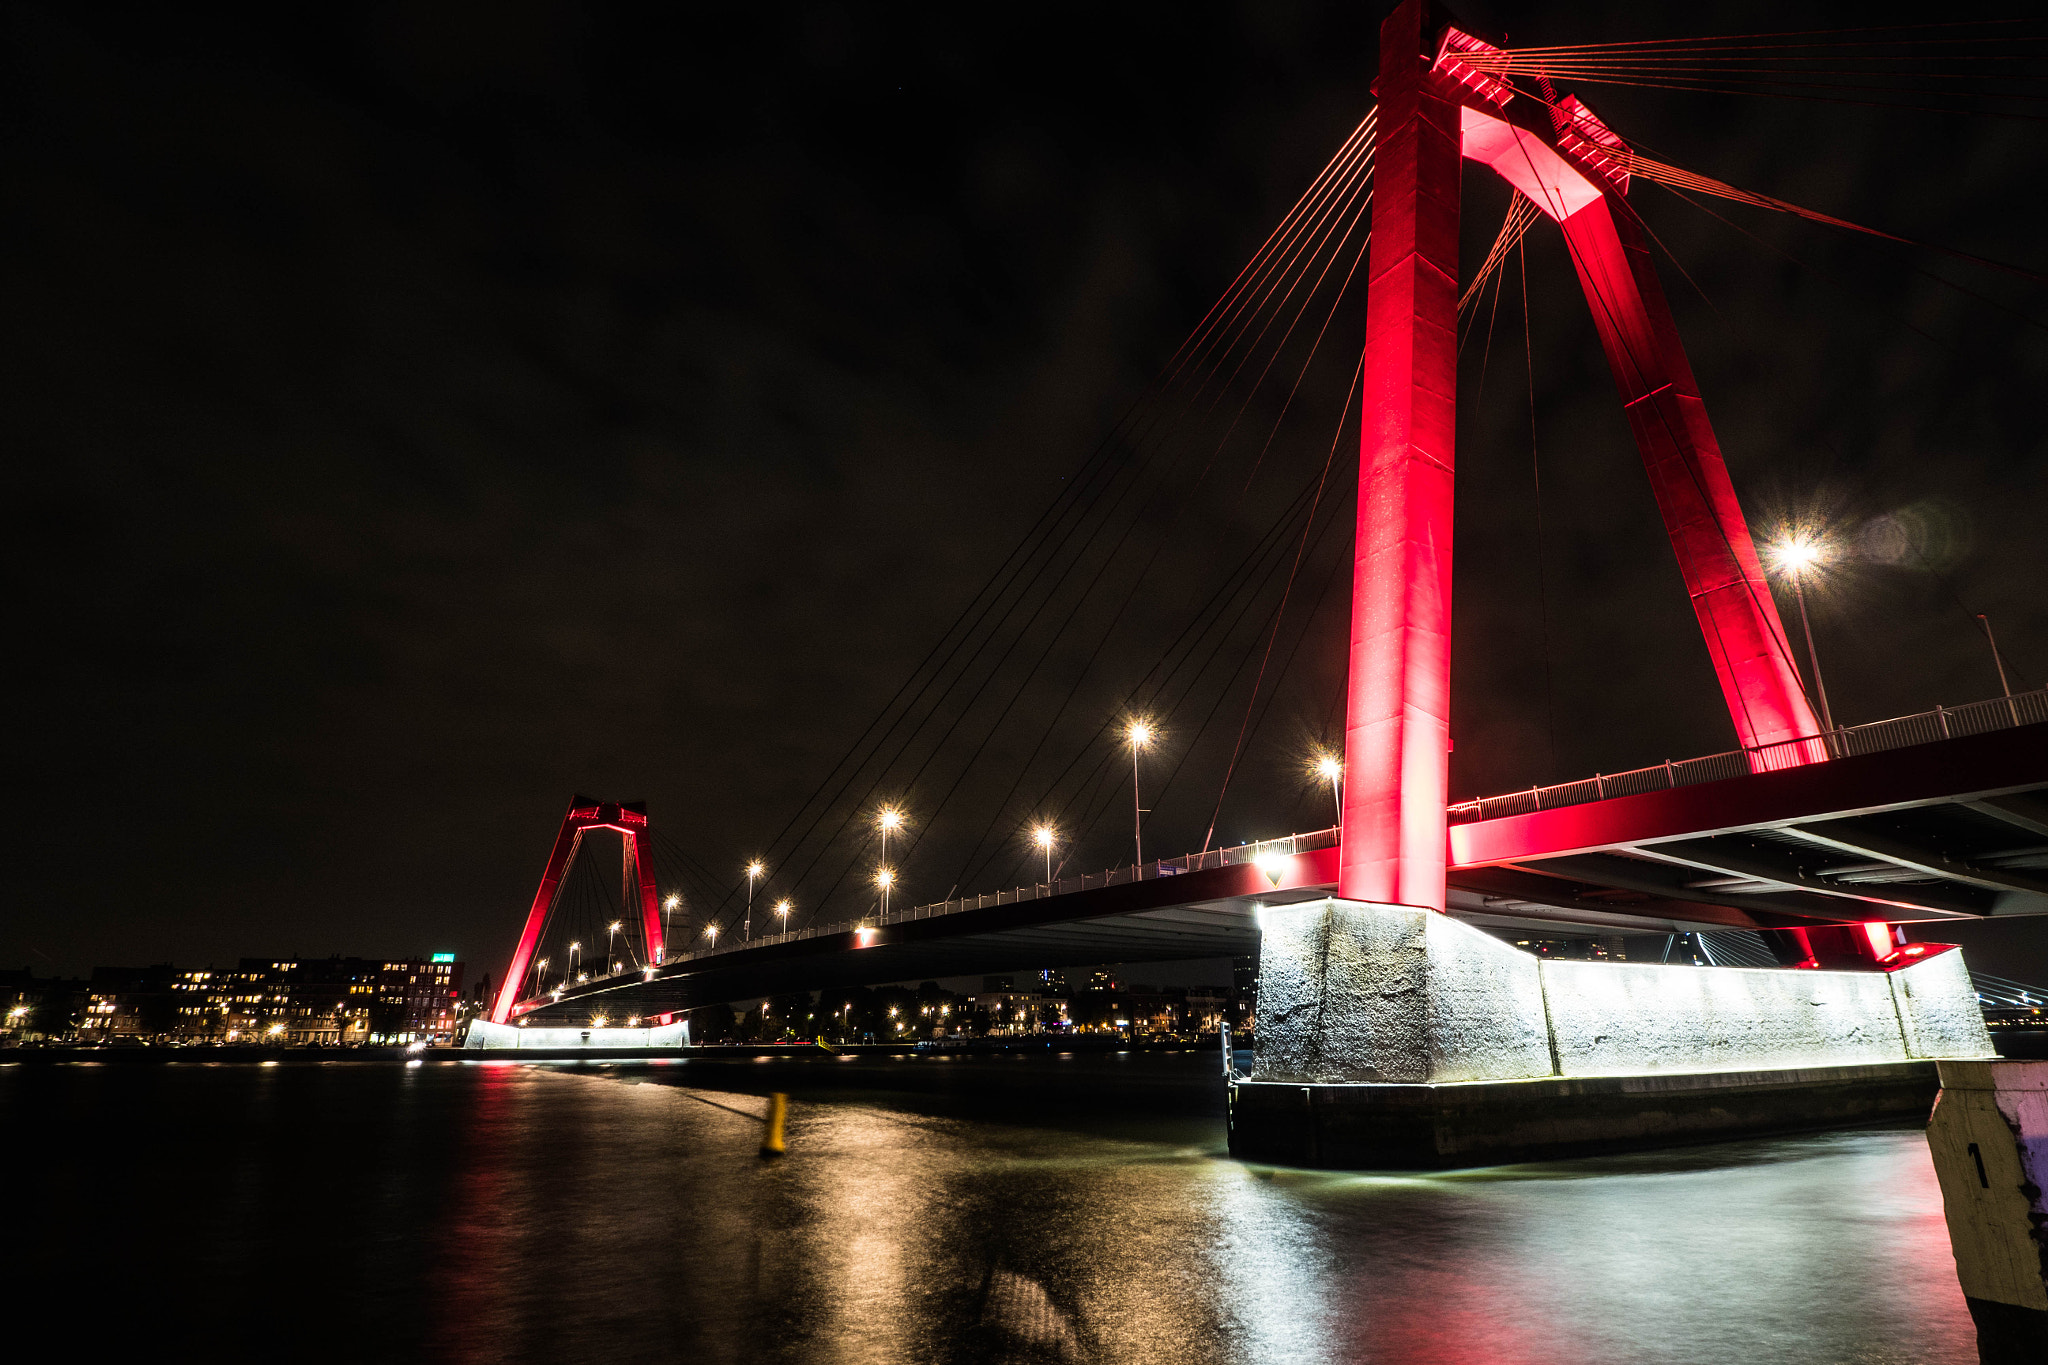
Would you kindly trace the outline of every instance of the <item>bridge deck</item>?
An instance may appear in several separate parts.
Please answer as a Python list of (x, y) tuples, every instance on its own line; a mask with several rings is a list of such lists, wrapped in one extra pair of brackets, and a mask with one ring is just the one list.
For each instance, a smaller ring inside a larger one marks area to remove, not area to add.
[[(1476, 922), (1527, 927), (1566, 924), (1616, 931), (1683, 932), (1699, 928), (1759, 928), (1878, 919), (1894, 922), (2048, 913), (2048, 723), (1453, 826), (1449, 909)], [(882, 923), (848, 924), (690, 953), (647, 973), (599, 978), (540, 1005), (535, 1017), (588, 1015), (592, 1007), (642, 1016), (782, 992), (1112, 962), (1164, 961), (1249, 954), (1256, 950), (1258, 908), (1329, 895), (1337, 881), (1333, 830), (1035, 888), (896, 912)]]

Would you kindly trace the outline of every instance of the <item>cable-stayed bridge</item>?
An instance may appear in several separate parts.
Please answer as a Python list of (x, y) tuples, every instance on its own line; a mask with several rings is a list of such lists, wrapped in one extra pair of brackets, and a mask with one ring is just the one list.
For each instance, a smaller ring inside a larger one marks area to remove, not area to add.
[[(738, 886), (697, 866), (664, 882), (646, 810), (578, 798), (564, 822), (497, 998), (493, 1019), (651, 1018), (701, 1004), (797, 989), (1083, 963), (1242, 955), (1259, 944), (1261, 912), (1331, 896), (1349, 904), (1423, 908), (1494, 926), (1566, 923), (1600, 929), (1754, 931), (1786, 967), (1893, 971), (1916, 956), (1895, 925), (2048, 911), (2048, 693), (2014, 686), (1985, 621), (2000, 697), (1868, 725), (1835, 723), (1807, 624), (1806, 587), (1825, 571), (1828, 544), (1803, 526), (1778, 531), (1767, 572), (1659, 280), (1656, 237), (1628, 197), (1639, 182), (1736, 201), (1855, 231), (1876, 231), (1647, 158), (1555, 79), (1601, 69), (1553, 51), (1521, 54), (1483, 40), (1411, 0), (1386, 23), (1376, 104), (1168, 363), (1151, 389), (1076, 473)], [(1545, 222), (1554, 226), (1590, 309), (1735, 743), (1724, 752), (1462, 802), (1451, 794), (1453, 509), (1460, 350)], [(1214, 832), (1247, 759), (1284, 744), (1267, 724), (1285, 690), (1313, 697), (1318, 640), (1331, 645), (1349, 621), (1329, 704), (1340, 738), (1322, 746), (1335, 827), (1219, 849)], [(1142, 766), (1161, 725), (1204, 754), (1218, 781), (1200, 850), (1158, 858)], [(968, 825), (961, 877), (941, 902), (899, 907), (901, 858), (942, 811)], [(583, 839), (598, 830), (620, 834), (626, 851), (613, 915), (565, 917)], [(1509, 209), (1475, 271), (1460, 272), (1460, 202), (1467, 161), (1507, 187)], [(1133, 862), (1077, 877), (1053, 862), (1054, 847), (1129, 817)], [(1241, 557), (1203, 553), (1216, 516), (1196, 496), (1207, 487), (1257, 509), (1265, 527)], [(1276, 488), (1277, 469), (1300, 454), (1287, 420), (1326, 396), (1339, 412), (1315, 472)], [(1013, 831), (1041, 827), (1044, 876), (1031, 886), (959, 897), (1019, 853)], [(1185, 578), (1198, 584), (1181, 628), (1144, 629), (1148, 598)], [(1137, 685), (1111, 683), (1117, 652), (1140, 635), (1150, 661)], [(1785, 626), (1774, 587), (1798, 605), (1803, 652)], [(689, 946), (670, 941), (681, 900)]]

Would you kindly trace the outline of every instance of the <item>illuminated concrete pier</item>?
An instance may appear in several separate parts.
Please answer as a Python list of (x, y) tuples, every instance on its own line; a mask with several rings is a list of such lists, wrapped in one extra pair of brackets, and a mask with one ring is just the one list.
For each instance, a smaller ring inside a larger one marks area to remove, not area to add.
[(2048, 1357), (2048, 1166), (2048, 1061), (1946, 1062), (1940, 1064), (1941, 1092), (1926, 1136), (1940, 1183), (1958, 1278), (1977, 1327), (1982, 1365), (2035, 1365)]
[(1232, 1082), (1230, 1150), (1244, 1158), (1314, 1166), (1402, 1168), (1472, 1165), (1898, 1117), (1924, 1117), (1936, 1091), (1935, 1059), (1990, 1057), (1993, 1051), (1959, 950), (1934, 945), (1893, 971), (1770, 970), (1542, 960), (1433, 910), (1331, 900), (1268, 910), (1263, 917), (1258, 1039), (1252, 1073)]
[(592, 1027), (519, 1026), (474, 1019), (464, 1041), (465, 1050), (486, 1051), (512, 1050), (553, 1052), (586, 1050), (613, 1053), (688, 1046), (687, 1022), (641, 1027)]

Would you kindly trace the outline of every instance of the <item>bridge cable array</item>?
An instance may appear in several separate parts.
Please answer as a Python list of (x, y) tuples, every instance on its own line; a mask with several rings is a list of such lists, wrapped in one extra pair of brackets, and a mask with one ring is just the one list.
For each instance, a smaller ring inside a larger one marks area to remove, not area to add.
[[(815, 915), (852, 873), (866, 849), (865, 814), (878, 799), (903, 793), (947, 765), (952, 780), (910, 833), (906, 852), (957, 793), (1035, 685), (1065, 664), (1072, 677), (1033, 753), (1033, 762), (1072, 714), (1110, 641), (1127, 628), (1132, 605), (1184, 524), (1291, 343), (1303, 337), (1307, 347), (1275, 420), (1284, 419), (1331, 324), (1343, 291), (1319, 315), (1312, 336), (1300, 326), (1331, 284), (1349, 284), (1363, 257), (1374, 118), (1366, 117), (1163, 367), (1161, 375), (1091, 454), (767, 848), (780, 895), (801, 884), (803, 910)], [(1174, 645), (1111, 712), (1152, 704), (1207, 640), (1215, 645), (1200, 662), (1204, 673), (1228, 637), (1214, 631), (1218, 618), (1240, 621), (1253, 604), (1244, 589), (1264, 586), (1268, 578), (1237, 571), (1196, 612)], [(1314, 525), (1313, 488), (1282, 505), (1273, 528)], [(1072, 761), (1041, 795), (1039, 806), (1072, 810), (1078, 791), (1057, 802), (1056, 791), (1075, 772)], [(1005, 841), (988, 846), (1000, 809), (969, 852), (969, 864), (987, 863)], [(1269, 431), (1245, 478), (1247, 493), (1275, 439)], [(963, 765), (944, 757), (958, 735), (972, 752)], [(737, 890), (728, 890), (708, 914), (729, 919)], [(1077, 758), (1116, 721), (1113, 713), (1078, 747)], [(1175, 469), (1202, 455), (1193, 479), (1175, 478)], [(1098, 619), (1083, 640), (1073, 638), (1091, 615)], [(822, 870), (831, 880), (820, 889), (809, 880)]]

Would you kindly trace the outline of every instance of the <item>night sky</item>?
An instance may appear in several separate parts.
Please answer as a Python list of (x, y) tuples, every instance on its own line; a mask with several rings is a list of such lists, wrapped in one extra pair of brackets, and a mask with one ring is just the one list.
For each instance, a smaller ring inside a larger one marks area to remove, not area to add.
[[(1165, 730), (1147, 765), (1148, 856), (1328, 824), (1328, 795), (1301, 774), (1308, 750), (1339, 735), (1348, 541), (1357, 421), (1337, 431), (1362, 329), (1363, 292), (1321, 295), (1264, 387), (1214, 404), (1146, 386), (1369, 107), (1380, 3), (1228, 5), (345, 6), (314, 10), (9, 5), (5, 11), (4, 248), (13, 837), (0, 963), (68, 974), (106, 963), (446, 950), (498, 972), (570, 794), (647, 800), (696, 926), (731, 907), (748, 856), (770, 857), (769, 895), (836, 919), (862, 909), (868, 850), (847, 822), (890, 798), (913, 817), (900, 903), (1034, 879), (1021, 828), (1056, 814), (1070, 871), (1130, 861), (1129, 772), (1104, 734), (1137, 698)], [(1719, 201), (1708, 215), (1647, 184), (1630, 198), (1691, 280), (1659, 265), (1731, 469), (1760, 537), (1791, 518), (1826, 526), (1842, 555), (1810, 605), (1836, 719), (1864, 722), (1998, 694), (1975, 612), (1990, 614), (2018, 687), (2048, 684), (2048, 288), (1950, 258)], [(1465, 348), (1460, 403), (1454, 793), (1464, 797), (1730, 749), (1734, 738), (1558, 234), (1540, 222), (1527, 239), (1529, 377), (1517, 272)], [(2042, 271), (2048, 103), (2007, 102), (2025, 119), (1659, 89), (1585, 87), (1587, 102), (1648, 155), (1867, 225)], [(1839, 27), (1842, 5), (1461, 4), (1467, 22), (1516, 46)], [(996, 611), (883, 750), (841, 791), (835, 766), (1050, 507), (1095, 516)], [(1207, 604), (1326, 461), (1338, 450), (1252, 715), (1245, 706), (1300, 529), (1236, 618)], [(1992, 925), (1968, 938), (1976, 966), (2048, 981), (2048, 923)], [(1467, 269), (1485, 253), (1508, 202), (1499, 184), (1466, 173)], [(1163, 691), (1159, 673), (1190, 623), (1210, 632)], [(1927, 7), (1867, 5), (1855, 22), (1927, 22)], [(1327, 317), (1327, 336), (1275, 429), (1305, 343)], [(1960, 3), (1942, 21), (2013, 14)]]

